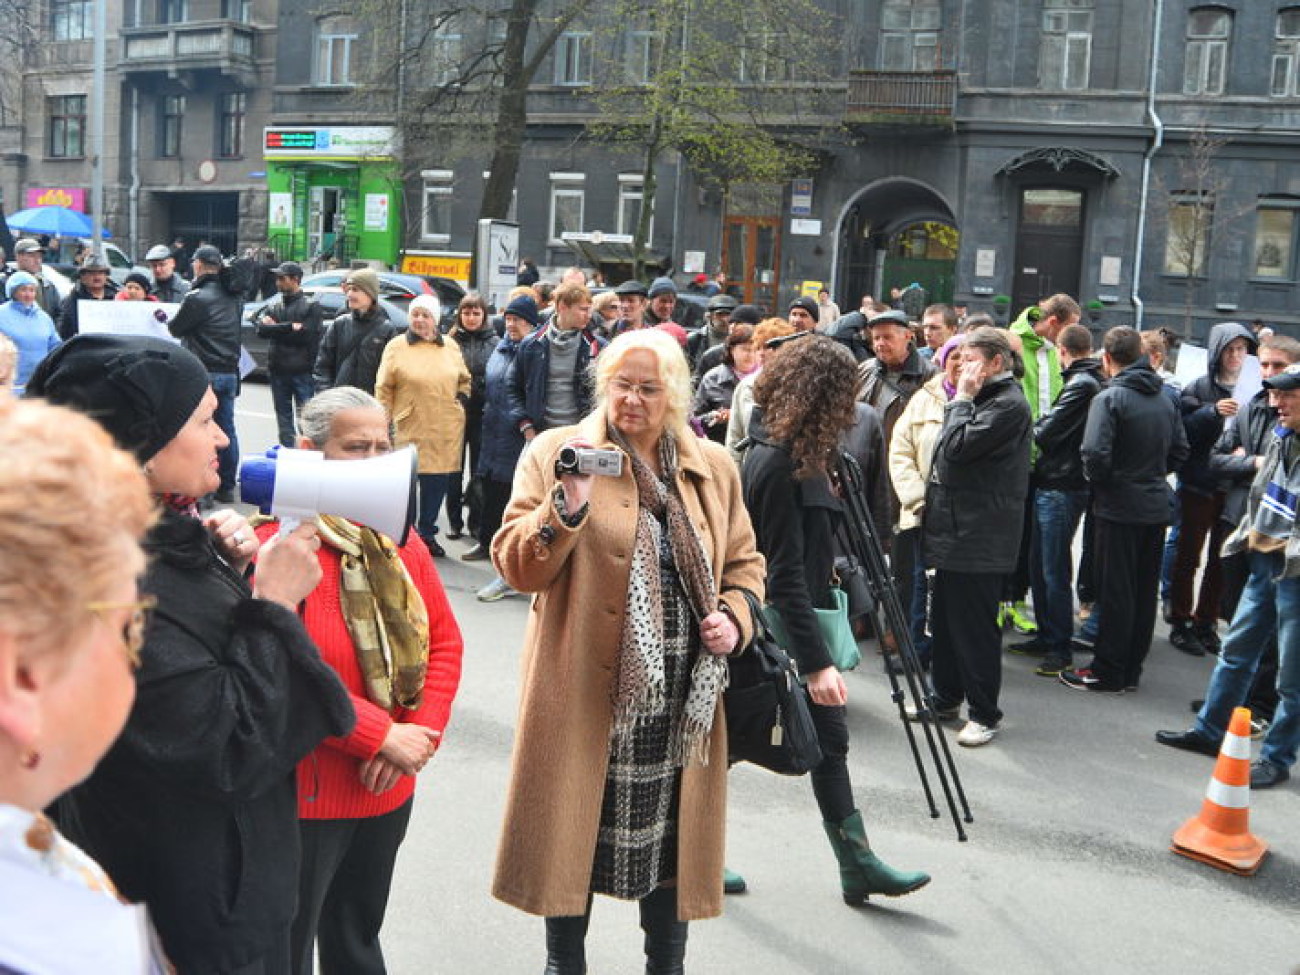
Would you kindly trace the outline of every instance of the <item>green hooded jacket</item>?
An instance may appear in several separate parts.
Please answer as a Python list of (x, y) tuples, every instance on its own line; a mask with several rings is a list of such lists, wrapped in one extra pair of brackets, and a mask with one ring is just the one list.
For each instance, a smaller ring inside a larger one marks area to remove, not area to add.
[[(1030, 406), (1034, 423), (1050, 409), (1061, 391), (1063, 382), (1057, 349), (1034, 331), (1030, 312), (1038, 309), (1037, 305), (1031, 305), (1022, 311), (1010, 327), (1010, 331), (1021, 339), (1024, 374), (1021, 380), (1022, 388)], [(1036, 462), (1038, 451), (1036, 443), (1032, 447), (1032, 461)], [(1042, 374), (1046, 370), (1045, 382)]]

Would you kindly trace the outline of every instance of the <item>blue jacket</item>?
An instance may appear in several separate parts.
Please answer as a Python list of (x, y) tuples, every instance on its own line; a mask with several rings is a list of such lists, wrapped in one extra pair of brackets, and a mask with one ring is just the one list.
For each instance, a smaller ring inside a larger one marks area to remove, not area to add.
[(506, 337), (500, 340), (489, 357), (484, 370), (484, 403), (482, 425), (482, 437), (476, 475), (495, 481), (511, 483), (518, 459), (525, 443), (524, 437), (511, 417), (508, 377), (517, 355), (520, 344)]
[[(546, 430), (545, 409), (550, 342), (549, 327), (542, 327), (521, 340), (507, 383), (509, 392), (510, 418), (516, 429), (521, 431), (530, 424), (538, 433)], [(589, 413), (593, 405), (592, 386), (587, 375), (589, 365), (606, 345), (607, 341), (584, 328), (575, 363), (576, 395), (579, 417)]]
[(15, 394), (21, 395), (28, 379), (38, 363), (60, 343), (53, 321), (48, 314), (35, 304), (30, 306), (11, 300), (0, 306), (0, 330), (12, 340), (18, 351), (18, 357), (15, 378)]

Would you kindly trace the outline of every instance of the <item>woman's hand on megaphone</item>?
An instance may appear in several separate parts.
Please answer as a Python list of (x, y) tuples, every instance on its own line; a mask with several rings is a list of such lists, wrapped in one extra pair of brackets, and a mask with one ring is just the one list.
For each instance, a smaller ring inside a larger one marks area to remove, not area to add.
[(317, 554), (320, 544), (315, 522), (299, 524), (291, 533), (277, 535), (266, 542), (260, 552), (254, 583), (254, 597), (276, 602), (295, 612), (299, 603), (314, 590), (322, 575)]
[(260, 541), (245, 517), (229, 508), (213, 512), (204, 519), (204, 523), (220, 553), (235, 570), (242, 574), (259, 551)]

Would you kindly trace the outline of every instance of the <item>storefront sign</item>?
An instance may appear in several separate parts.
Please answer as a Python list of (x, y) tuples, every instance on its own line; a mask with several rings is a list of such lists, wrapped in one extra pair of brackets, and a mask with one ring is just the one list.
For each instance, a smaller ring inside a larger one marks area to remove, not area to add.
[(267, 127), (264, 131), (263, 156), (268, 159), (287, 158), (318, 158), (341, 159), (386, 158), (393, 156), (395, 134), (392, 126), (333, 126), (329, 127)]
[(404, 273), (417, 274), (449, 278), (456, 281), (464, 286), (468, 286), (471, 260), (468, 254), (408, 253), (402, 257), (400, 270)]
[(274, 192), (268, 194), (268, 226), (270, 230), (290, 230), (292, 225), (291, 218), (293, 203), (293, 194), (288, 192)]
[(520, 259), (518, 242), (519, 228), (517, 224), (495, 220), (485, 219), (479, 221), (478, 250), (480, 257), (478, 272), (478, 291), (493, 308), (503, 309), (508, 291), (516, 286)]
[(377, 231), (382, 232), (388, 230), (389, 204), (389, 198), (387, 194), (374, 194), (366, 193), (364, 199), (364, 229), (368, 231)]
[(790, 231), (791, 235), (819, 236), (822, 232), (822, 221), (819, 219), (803, 219), (797, 218), (791, 220)]
[(80, 212), (86, 212), (86, 190), (81, 188), (40, 187), (26, 189), (25, 198), (25, 207), (50, 206), (60, 206)]

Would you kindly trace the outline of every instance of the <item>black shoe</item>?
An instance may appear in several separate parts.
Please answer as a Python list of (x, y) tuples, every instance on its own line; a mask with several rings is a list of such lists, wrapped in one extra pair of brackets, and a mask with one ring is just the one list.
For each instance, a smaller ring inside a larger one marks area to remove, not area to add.
[(452, 527), (445, 533), (445, 537), (449, 540), (458, 540), (463, 537), (463, 532), (461, 528)]
[(1090, 668), (1078, 668), (1071, 670), (1063, 671), (1058, 676), (1058, 680), (1066, 686), (1076, 690), (1087, 691), (1098, 693), (1123, 694), (1125, 689), (1121, 686), (1104, 683), (1098, 678)]
[(441, 558), (446, 556), (446, 551), (438, 542), (436, 536), (422, 536), (425, 543), (431, 554), (434, 558)]
[(1202, 657), (1206, 655), (1206, 649), (1188, 621), (1182, 620), (1175, 622), (1172, 626), (1169, 637), (1169, 641), (1176, 649), (1191, 656)]
[(1219, 746), (1210, 739), (1194, 729), (1181, 732), (1169, 731), (1157, 731), (1154, 738), (1158, 743), (1177, 749), (1194, 752), (1213, 758), (1219, 755)]
[(1040, 676), (1051, 677), (1058, 676), (1063, 672), (1072, 669), (1072, 658), (1055, 654), (1049, 654), (1041, 660), (1034, 673)]
[(468, 562), (488, 560), (489, 556), (489, 552), (481, 543), (477, 543), (461, 554), (461, 559)]
[(1251, 765), (1250, 780), (1250, 787), (1258, 789), (1268, 789), (1288, 781), (1290, 777), (1288, 769), (1281, 766), (1265, 760), (1260, 760)]
[(1221, 648), (1221, 643), (1214, 624), (1193, 624), (1193, 633), (1208, 654), (1219, 655)]
[(1037, 636), (1027, 640), (1011, 644), (1006, 648), (1008, 653), (1015, 655), (1041, 657), (1048, 653), (1049, 647)]

